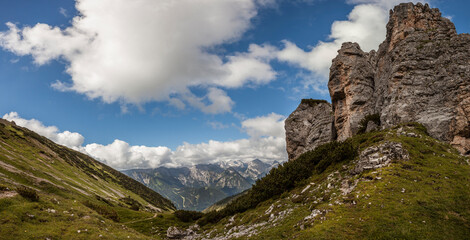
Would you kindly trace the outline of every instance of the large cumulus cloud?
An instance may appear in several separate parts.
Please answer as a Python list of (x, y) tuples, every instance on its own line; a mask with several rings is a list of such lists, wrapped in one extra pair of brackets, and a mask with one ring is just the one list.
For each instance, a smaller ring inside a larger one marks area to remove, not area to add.
[[(84, 94), (92, 99), (99, 98), (108, 103), (114, 102), (139, 104), (151, 101), (168, 101), (178, 99), (181, 106), (189, 104), (208, 113), (230, 112), (233, 104), (221, 88), (237, 88), (249, 84), (255, 85), (268, 83), (274, 79), (276, 74), (265, 60), (248, 53), (242, 53), (231, 56), (221, 56), (211, 53), (211, 49), (218, 45), (238, 40), (251, 26), (251, 20), (257, 13), (258, 8), (273, 4), (274, 1), (240, 0), (140, 0), (136, 1), (122, 0), (76, 0), (76, 5), (79, 15), (74, 17), (70, 27), (65, 28), (39, 23), (34, 26), (20, 27), (13, 23), (6, 23), (10, 30), (0, 33), (0, 46), (20, 56), (31, 55), (36, 64), (43, 65), (53, 60), (62, 59), (66, 64), (66, 71), (71, 77), (70, 81), (57, 81), (51, 86), (62, 91), (72, 91)], [(207, 96), (198, 96), (208, 101), (192, 103), (190, 98), (192, 94), (188, 89), (193, 86), (207, 88)]]

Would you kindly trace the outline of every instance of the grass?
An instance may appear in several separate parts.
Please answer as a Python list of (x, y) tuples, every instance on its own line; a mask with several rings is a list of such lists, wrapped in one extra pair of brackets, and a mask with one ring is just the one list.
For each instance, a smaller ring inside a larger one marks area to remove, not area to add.
[[(428, 136), (423, 125), (409, 123), (387, 130), (361, 134), (343, 143), (330, 143), (306, 154), (298, 160), (283, 165), (255, 185), (258, 196), (246, 194), (229, 204), (237, 203), (241, 206), (239, 199), (249, 196), (254, 200), (249, 207), (223, 216), (215, 222), (203, 226), (202, 231), (213, 236), (227, 236), (229, 230), (236, 226), (235, 232), (254, 226), (250, 239), (467, 239), (470, 234), (470, 172), (469, 159), (461, 156), (448, 144), (442, 143)], [(27, 130), (2, 123), (0, 127), (0, 192), (15, 191), (21, 186), (26, 186), (39, 197), (34, 201), (19, 194), (8, 198), (0, 198), (0, 239), (4, 236), (13, 239), (163, 239), (169, 226), (189, 227), (194, 221), (184, 222), (168, 209), (161, 213), (147, 208), (148, 200), (158, 204), (151, 194), (144, 197), (137, 193), (144, 189), (134, 188), (130, 189), (120, 183), (124, 180), (104, 166), (47, 141), (31, 135)], [(369, 147), (381, 144), (386, 141), (401, 143), (411, 156), (409, 161), (393, 161), (389, 166), (355, 175), (350, 174), (356, 154)], [(352, 192), (342, 195), (341, 185), (356, 185)], [(414, 132), (418, 137), (399, 134), (398, 129), (408, 132)], [(308, 215), (317, 211), (318, 215), (308, 219)], [(84, 169), (94, 169), (86, 173)]]
[[(305, 182), (309, 185), (300, 185), (276, 198), (269, 199), (258, 204), (256, 208), (222, 219), (217, 223), (204, 226), (206, 233), (211, 232), (213, 237), (227, 235), (232, 226), (237, 226), (237, 230), (258, 224), (267, 223), (254, 229), (255, 233), (248, 239), (467, 239), (470, 234), (470, 167), (467, 158), (461, 156), (448, 144), (439, 142), (426, 134), (426, 129), (417, 123), (399, 125), (392, 129), (358, 135), (349, 140), (360, 152), (368, 147), (380, 144), (386, 141), (401, 143), (411, 156), (409, 161), (394, 161), (389, 166), (374, 170), (366, 171), (358, 175), (351, 175), (350, 171), (354, 166), (354, 162), (342, 162), (330, 164), (324, 172), (316, 172)], [(357, 183), (353, 191), (346, 195), (342, 194), (340, 188), (344, 182)], [(415, 133), (420, 137), (410, 137), (396, 133), (399, 128)], [(283, 212), (290, 209), (291, 213), (277, 221), (273, 220)], [(304, 220), (313, 210), (321, 213), (310, 220)], [(249, 238), (245, 234), (241, 239)], [(232, 217), (233, 222), (228, 220)], [(267, 212), (271, 207), (271, 212)]]
[[(170, 202), (141, 184), (85, 155), (56, 144), (26, 129), (12, 125), (7, 122), (0, 122), (0, 193), (19, 193), (8, 197), (0, 198), (0, 239), (7, 235), (9, 239), (129, 239), (161, 239), (160, 235), (146, 235), (131, 227), (135, 222), (155, 218), (158, 211), (148, 207), (151, 204), (161, 209), (166, 214), (172, 215), (174, 207)], [(175, 218), (174, 223), (180, 222)]]
[(213, 211), (206, 214), (197, 222), (201, 225), (217, 222), (224, 217), (244, 212), (249, 209), (255, 208), (258, 204), (266, 200), (279, 197), (281, 195), (296, 187), (305, 185), (307, 179), (316, 173), (318, 174), (324, 172), (329, 166), (354, 159), (357, 154), (357, 149), (353, 146), (353, 142), (349, 140), (342, 142), (331, 142), (320, 146), (314, 150), (305, 153), (300, 156), (294, 161), (287, 162), (273, 169), (263, 178), (257, 181), (247, 193), (227, 204), (225, 208), (219, 211)]
[(34, 202), (38, 202), (39, 200), (39, 196), (36, 191), (30, 188), (22, 186), (21, 186), (17, 188), (16, 191), (19, 195), (29, 200)]

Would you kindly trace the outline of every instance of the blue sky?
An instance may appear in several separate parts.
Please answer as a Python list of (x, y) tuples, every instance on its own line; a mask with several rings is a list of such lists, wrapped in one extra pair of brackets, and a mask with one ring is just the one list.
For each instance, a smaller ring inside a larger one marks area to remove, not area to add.
[[(299, 1), (267, 0), (209, 1), (153, 1), (79, 0), (0, 1), (0, 114), (40, 133), (59, 143), (87, 153), (118, 169), (189, 165), (196, 163), (227, 161), (243, 161), (258, 158), (267, 161), (281, 161), (286, 159), (282, 127), (284, 119), (295, 109), (302, 98), (330, 99), (326, 87), (329, 63), (343, 41), (358, 41), (364, 50), (376, 49), (385, 37), (385, 26), (389, 8), (400, 1), (371, 0)], [(431, 6), (440, 8), (444, 16), (451, 17), (459, 33), (469, 32), (470, 18), (467, 13), (470, 8), (468, 1), (430, 1)]]

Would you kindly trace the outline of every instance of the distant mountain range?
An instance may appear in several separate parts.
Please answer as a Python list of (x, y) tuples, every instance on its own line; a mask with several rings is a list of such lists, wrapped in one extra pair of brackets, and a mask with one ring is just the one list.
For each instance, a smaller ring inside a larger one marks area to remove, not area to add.
[(229, 163), (211, 164), (201, 164), (190, 167), (169, 168), (165, 167), (161, 167), (153, 169), (137, 169), (122, 171), (127, 175), (142, 183), (172, 201), (178, 209), (193, 210), (201, 211), (213, 204), (225, 198), (239, 193), (249, 188), (254, 184), (256, 180), (266, 175), (270, 169), (280, 164), (277, 162), (270, 164), (256, 159), (247, 163), (235, 161)]

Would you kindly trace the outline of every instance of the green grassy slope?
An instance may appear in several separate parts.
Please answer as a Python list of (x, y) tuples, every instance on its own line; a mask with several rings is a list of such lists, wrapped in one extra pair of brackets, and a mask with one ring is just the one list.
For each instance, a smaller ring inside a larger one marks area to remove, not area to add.
[[(220, 236), (236, 239), (468, 239), (470, 235), (470, 170), (469, 159), (460, 155), (450, 145), (439, 142), (425, 134), (425, 129), (418, 125), (412, 124), (397, 127), (393, 129), (359, 135), (350, 140), (355, 148), (360, 152), (369, 147), (376, 146), (389, 142), (400, 143), (409, 155), (409, 160), (395, 160), (385, 167), (365, 171), (359, 174), (353, 174), (352, 170), (356, 167), (357, 156), (354, 160), (339, 162), (331, 162), (325, 171), (314, 171), (307, 180), (298, 181), (293, 189), (259, 203), (255, 207), (226, 217), (214, 224), (209, 223), (203, 227), (203, 234), (213, 237)], [(234, 201), (234, 207), (237, 201), (243, 201), (243, 197)], [(294, 161), (285, 164), (295, 164)]]
[[(115, 170), (93, 159), (86, 155), (59, 145), (33, 132), (0, 119), (0, 239), (129, 239), (143, 239), (160, 238), (158, 234), (163, 234), (166, 229), (154, 229), (160, 224), (164, 226), (172, 222), (173, 217), (171, 213), (175, 208), (171, 202), (138, 182)], [(150, 220), (157, 221), (153, 224), (154, 230), (150, 225), (144, 229), (135, 226)], [(35, 194), (40, 198), (35, 200)]]
[(229, 204), (238, 198), (242, 196), (248, 192), (249, 190), (249, 189), (242, 192), (225, 198), (213, 204), (202, 211), (204, 213), (208, 213), (214, 211), (219, 211), (223, 209)]

